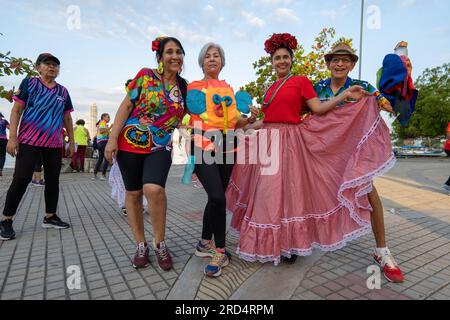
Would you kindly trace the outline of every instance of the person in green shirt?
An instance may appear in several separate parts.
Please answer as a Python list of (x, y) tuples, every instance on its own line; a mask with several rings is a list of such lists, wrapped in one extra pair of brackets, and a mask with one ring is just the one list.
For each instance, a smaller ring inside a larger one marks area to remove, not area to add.
[(84, 172), (84, 166), (86, 150), (89, 142), (91, 140), (89, 132), (85, 127), (85, 122), (82, 118), (76, 122), (76, 126), (74, 129), (74, 137), (76, 146), (76, 150), (73, 156), (72, 164), (71, 165), (73, 172)]

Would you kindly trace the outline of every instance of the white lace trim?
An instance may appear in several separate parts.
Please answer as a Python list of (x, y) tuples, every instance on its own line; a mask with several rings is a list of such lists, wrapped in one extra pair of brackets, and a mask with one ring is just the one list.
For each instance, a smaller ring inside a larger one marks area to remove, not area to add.
[(372, 192), (373, 188), (373, 183), (371, 182), (367, 184), (367, 186), (358, 191), (355, 196), (356, 196), (356, 205), (361, 209), (372, 211), (373, 208), (371, 207), (370, 202), (367, 207), (364, 206), (360, 204), (359, 200), (360, 198), (361, 197)]
[[(229, 184), (232, 187), (239, 193), (239, 200), (242, 196), (242, 192), (239, 188), (234, 182), (232, 178), (231, 177)], [(247, 204), (242, 203), (238, 201), (234, 204), (238, 207), (243, 208), (247, 208)]]
[[(268, 229), (266, 228), (280, 229), (282, 224), (288, 224), (294, 222), (303, 222), (309, 219), (324, 219), (334, 214), (344, 207), (346, 207), (349, 211), (351, 218), (361, 226), (365, 226), (371, 223), (363, 220), (356, 214), (356, 211), (351, 202), (342, 195), (345, 190), (349, 188), (353, 188), (364, 184), (368, 184), (356, 193), (356, 204), (358, 208), (370, 210), (371, 206), (367, 207), (362, 206), (357, 199), (369, 193), (373, 190), (373, 186), (371, 182), (375, 176), (379, 176), (388, 171), (395, 165), (396, 160), (394, 155), (392, 153), (392, 157), (378, 169), (362, 177), (343, 183), (338, 192), (338, 199), (340, 203), (337, 207), (325, 213), (319, 214), (310, 214), (300, 217), (294, 217), (287, 219), (280, 219), (281, 224), (259, 224), (251, 221), (251, 220), (248, 216), (244, 216), (244, 220), (248, 222), (249, 226), (255, 228)], [(233, 214), (233, 211), (227, 210), (227, 214)], [(234, 186), (239, 193), (240, 191), (234, 183)]]
[(363, 137), (360, 141), (357, 146), (357, 149), (360, 149), (363, 144), (368, 140), (369, 136), (371, 136), (374, 132), (382, 120), (381, 116), (379, 113), (377, 118), (369, 130)]
[[(396, 161), (395, 155), (391, 152), (391, 157), (380, 167), (364, 176), (358, 178), (350, 181), (344, 182), (341, 186), (338, 192), (338, 199), (349, 211), (350, 215), (359, 225), (364, 226), (371, 223), (363, 220), (357, 215), (354, 207), (350, 201), (343, 196), (343, 192), (347, 189), (354, 188), (363, 185), (372, 181), (375, 177), (380, 176), (391, 169), (395, 165)], [(360, 192), (365, 191), (366, 193), (370, 192), (368, 188), (364, 188)]]
[[(325, 219), (339, 211), (342, 207), (346, 207), (349, 210), (351, 218), (356, 221), (359, 225), (364, 226), (369, 223), (359, 218), (354, 207), (350, 201), (343, 196), (343, 192), (348, 189), (357, 187), (366, 184), (368, 184), (356, 193), (356, 203), (357, 207), (362, 209), (371, 210), (371, 206), (365, 207), (360, 204), (358, 200), (361, 197), (371, 192), (373, 189), (372, 181), (375, 177), (380, 176), (391, 169), (395, 165), (396, 161), (395, 155), (392, 153), (388, 161), (383, 164), (382, 166), (366, 175), (350, 181), (344, 182), (341, 186), (338, 192), (338, 199), (340, 203), (337, 207), (325, 213), (315, 214), (310, 214), (300, 217), (294, 217), (287, 219), (281, 219), (279, 225), (269, 224), (259, 224), (252, 222), (248, 216), (243, 217), (247, 221), (251, 227), (266, 229), (268, 228), (277, 229), (281, 228), (281, 224), (287, 224), (294, 222), (303, 222), (309, 219)], [(242, 193), (236, 184), (232, 181), (230, 181), (230, 185), (232, 185), (241, 197)], [(248, 206), (236, 201), (235, 206), (245, 209)], [(227, 214), (233, 214), (233, 211), (227, 210)]]
[(335, 251), (341, 249), (346, 246), (348, 242), (350, 242), (370, 233), (371, 231), (370, 226), (365, 226), (349, 234), (344, 236), (343, 240), (331, 245), (322, 245), (318, 243), (312, 243), (310, 248), (305, 249), (297, 248), (292, 248), (288, 251), (282, 249), (279, 256), (270, 255), (264, 256), (265, 255), (252, 254), (244, 252), (241, 252), (239, 246), (236, 250), (236, 254), (242, 259), (249, 262), (262, 262), (260, 263), (274, 262), (276, 267), (280, 262), (282, 257), (290, 258), (292, 255), (303, 256), (308, 256), (312, 254), (314, 249), (319, 249), (325, 252), (330, 252)]

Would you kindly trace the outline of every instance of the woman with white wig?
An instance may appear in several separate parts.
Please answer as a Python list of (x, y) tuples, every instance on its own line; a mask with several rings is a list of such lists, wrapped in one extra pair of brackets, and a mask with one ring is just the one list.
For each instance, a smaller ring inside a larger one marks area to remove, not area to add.
[[(213, 43), (208, 43), (201, 49), (198, 60), (199, 64), (203, 71), (205, 77), (201, 80), (192, 82), (188, 87), (187, 105), (194, 131), (194, 138), (191, 143), (191, 155), (195, 155), (195, 167), (194, 171), (207, 192), (208, 200), (204, 213), (202, 236), (196, 247), (195, 254), (200, 257), (210, 257), (211, 260), (203, 272), (208, 276), (213, 277), (221, 276), (222, 268), (228, 265), (230, 256), (225, 250), (226, 216), (226, 201), (225, 194), (234, 164), (236, 149), (236, 141), (233, 131), (255, 122), (258, 112), (256, 108), (250, 107), (252, 103), (251, 98), (244, 92), (235, 93), (229, 84), (219, 78), (220, 73), (225, 65), (225, 54), (223, 49), (220, 45)], [(249, 113), (251, 109), (252, 114), (249, 118), (242, 116), (241, 113)], [(201, 160), (196, 156), (201, 155)]]

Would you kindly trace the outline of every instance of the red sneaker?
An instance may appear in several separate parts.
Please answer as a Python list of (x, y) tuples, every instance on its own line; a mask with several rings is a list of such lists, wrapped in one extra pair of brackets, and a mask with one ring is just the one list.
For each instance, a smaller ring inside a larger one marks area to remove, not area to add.
[(154, 249), (158, 263), (159, 267), (164, 271), (168, 271), (173, 268), (172, 267), (173, 265), (171, 256), (168, 250), (164, 241), (163, 241), (158, 244), (157, 245), (154, 239), (153, 243)]
[(386, 251), (380, 256), (375, 253), (374, 258), (375, 262), (381, 266), (383, 270), (383, 273), (386, 279), (390, 282), (396, 283), (400, 283), (404, 281), (404, 276), (398, 265), (389, 250), (390, 249), (386, 249)]

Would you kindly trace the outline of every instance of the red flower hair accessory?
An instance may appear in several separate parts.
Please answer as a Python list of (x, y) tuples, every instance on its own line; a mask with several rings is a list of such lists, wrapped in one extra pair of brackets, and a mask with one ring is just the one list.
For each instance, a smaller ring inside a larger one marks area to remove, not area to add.
[(158, 51), (160, 46), (161, 40), (165, 39), (166, 37), (164, 36), (162, 36), (157, 38), (153, 41), (152, 42), (152, 51), (156, 52), (157, 51)]
[(280, 34), (273, 34), (270, 39), (268, 39), (265, 43), (265, 51), (270, 54), (272, 55), (275, 51), (281, 47), (284, 47), (288, 48), (293, 51), (297, 49), (298, 47), (298, 43), (296, 37), (288, 33), (282, 33)]

